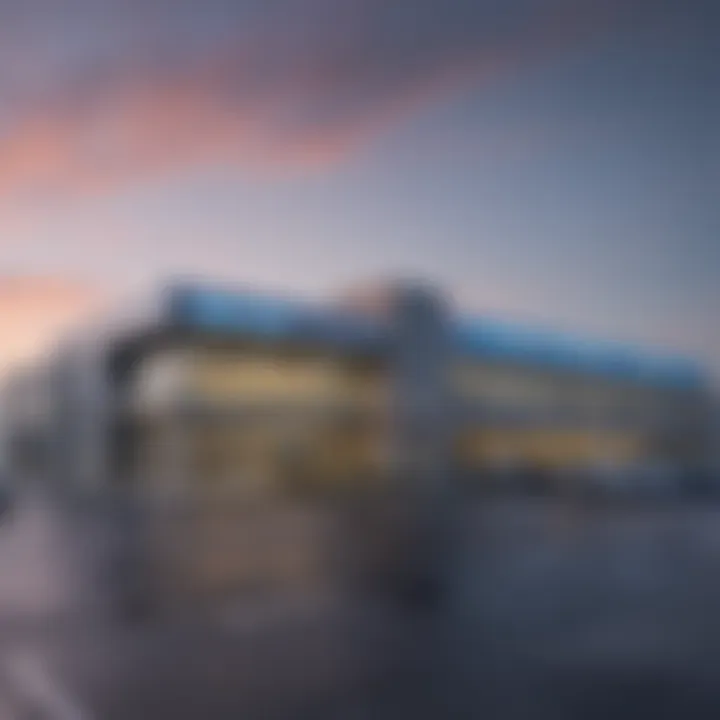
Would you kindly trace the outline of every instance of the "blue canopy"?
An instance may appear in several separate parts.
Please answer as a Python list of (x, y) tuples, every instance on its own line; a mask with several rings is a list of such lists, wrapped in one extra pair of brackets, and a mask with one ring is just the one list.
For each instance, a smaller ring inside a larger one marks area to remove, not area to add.
[(571, 371), (670, 386), (685, 387), (695, 387), (704, 384), (704, 374), (698, 365), (684, 358), (646, 353), (617, 343), (583, 339), (548, 331), (502, 323), (491, 320), (470, 318), (458, 320), (454, 333), (456, 345), (461, 353), (473, 356), (530, 365), (540, 365), (558, 370)]
[[(706, 377), (698, 365), (683, 358), (649, 354), (614, 343), (577, 338), (535, 328), (503, 323), (492, 320), (465, 317), (455, 320), (453, 328), (453, 340), (458, 353), (479, 358), (530, 365), (670, 387), (693, 388), (703, 386)], [(169, 295), (169, 315), (172, 322), (200, 329), (242, 333), (271, 338), (310, 338), (330, 343), (360, 348), (383, 348), (389, 338), (388, 329), (380, 323), (347, 311), (286, 298), (276, 298), (250, 291), (226, 290), (191, 284), (173, 286)]]
[(311, 339), (332, 344), (369, 347), (384, 343), (387, 338), (386, 330), (381, 324), (345, 311), (290, 299), (280, 299), (251, 292), (226, 291), (189, 286), (176, 286), (170, 292), (169, 314), (172, 322), (200, 329), (251, 334), (258, 337)]

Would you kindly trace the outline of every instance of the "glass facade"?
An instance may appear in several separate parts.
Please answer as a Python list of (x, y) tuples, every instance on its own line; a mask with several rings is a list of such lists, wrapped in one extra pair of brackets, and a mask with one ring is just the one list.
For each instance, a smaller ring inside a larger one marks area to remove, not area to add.
[(164, 475), (157, 465), (171, 462), (151, 449), (156, 445), (168, 451), (167, 443), (155, 440), (158, 433), (169, 436), (168, 425), (180, 426), (181, 439), (174, 441), (184, 446), (186, 472), (206, 479), (202, 481), (216, 488), (235, 486), (242, 492), (286, 490), (330, 487), (334, 479), (362, 477), (368, 482), (381, 473), (386, 457), (385, 449), (389, 389), (387, 371), (381, 364), (319, 354), (260, 351), (249, 352), (187, 348), (149, 356), (139, 367), (136, 380), (131, 389), (131, 410), (147, 430), (145, 444), (149, 446), (155, 467), (146, 471), (151, 475)]

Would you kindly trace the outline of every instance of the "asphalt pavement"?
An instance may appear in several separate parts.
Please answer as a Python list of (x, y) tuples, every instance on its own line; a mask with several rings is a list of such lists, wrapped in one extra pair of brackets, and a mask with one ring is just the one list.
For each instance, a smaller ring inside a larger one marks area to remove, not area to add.
[(476, 718), (560, 720), (567, 718), (718, 718), (720, 709), (720, 509), (687, 504), (583, 505), (551, 500), (483, 500), (469, 511), (457, 566), (453, 601), (440, 612), (403, 612), (361, 599), (303, 607), (268, 602), (201, 622), (169, 622), (133, 627), (112, 626), (82, 609), (81, 584), (65, 547), (67, 529), (50, 508), (37, 498), (20, 508), (12, 524), (0, 529), (0, 720), (17, 720), (32, 708), (40, 717), (107, 720), (224, 718), (334, 720)]

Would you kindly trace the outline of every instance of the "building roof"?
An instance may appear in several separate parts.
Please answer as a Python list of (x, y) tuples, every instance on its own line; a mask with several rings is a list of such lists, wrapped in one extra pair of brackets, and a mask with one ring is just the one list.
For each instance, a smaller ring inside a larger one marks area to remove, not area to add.
[(310, 338), (343, 345), (380, 346), (388, 339), (383, 322), (371, 317), (354, 312), (348, 307), (309, 302), (293, 298), (282, 298), (250, 292), (183, 285), (179, 285), (170, 289), (167, 296), (168, 319), (173, 323), (187, 327), (251, 334), (270, 339), (282, 339), (293, 337), (300, 339)]
[(496, 360), (549, 367), (557, 370), (583, 373), (616, 379), (683, 388), (701, 387), (705, 382), (705, 375), (700, 365), (689, 359), (662, 353), (655, 353), (615, 342), (590, 339), (481, 318), (464, 318), (456, 322), (455, 337), (460, 351), (471, 356), (482, 356)]
[[(616, 343), (578, 338), (569, 335), (482, 318), (460, 316), (453, 321), (452, 338), (458, 353), (467, 356), (585, 374), (667, 387), (694, 388), (705, 384), (705, 376), (700, 366), (690, 360), (660, 353), (648, 352)], [(382, 347), (389, 339), (388, 327), (382, 322), (343, 306), (332, 306), (264, 295), (249, 291), (228, 290), (198, 285), (179, 285), (172, 288), (168, 296), (168, 314), (172, 322), (209, 330), (248, 333), (270, 338), (312, 337), (325, 341), (363, 346)]]

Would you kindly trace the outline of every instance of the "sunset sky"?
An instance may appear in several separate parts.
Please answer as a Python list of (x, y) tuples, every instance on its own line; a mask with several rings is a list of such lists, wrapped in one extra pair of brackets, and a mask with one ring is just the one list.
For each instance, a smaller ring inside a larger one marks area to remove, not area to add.
[(129, 0), (0, 0), (0, 360), (7, 362), (36, 348), (59, 327), (116, 294), (131, 292), (174, 274), (191, 273), (318, 295), (377, 276), (430, 276), (453, 291), (460, 305), (471, 310), (677, 350), (703, 360), (720, 376), (720, 96), (719, 17), (709, 0)]

